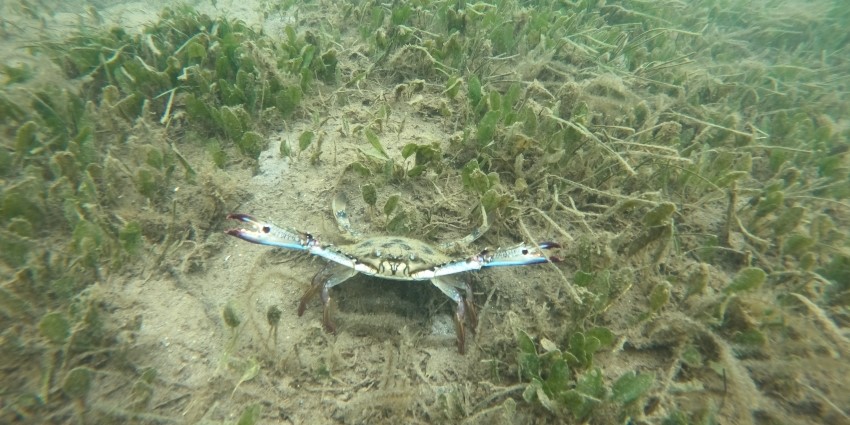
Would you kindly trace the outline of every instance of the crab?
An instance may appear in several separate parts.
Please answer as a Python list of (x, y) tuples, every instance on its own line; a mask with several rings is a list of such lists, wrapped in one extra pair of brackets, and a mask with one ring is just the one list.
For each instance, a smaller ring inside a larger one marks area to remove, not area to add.
[(519, 266), (560, 261), (558, 257), (547, 255), (546, 250), (560, 247), (556, 242), (542, 242), (535, 246), (523, 243), (504, 249), (486, 249), (469, 257), (453, 258), (445, 254), (473, 242), (490, 228), (486, 213), (482, 207), (482, 225), (465, 237), (455, 241), (435, 245), (413, 238), (397, 236), (381, 236), (367, 237), (354, 229), (349, 221), (346, 198), (339, 193), (332, 202), (333, 214), (343, 238), (353, 242), (344, 246), (326, 243), (310, 233), (277, 226), (269, 222), (261, 221), (248, 214), (230, 213), (227, 218), (241, 222), (246, 227), (226, 230), (227, 234), (252, 243), (305, 252), (328, 260), (328, 264), (313, 277), (311, 286), (302, 296), (298, 309), (298, 317), (302, 316), (310, 299), (320, 292), (323, 309), (322, 327), (329, 333), (335, 333), (336, 327), (330, 316), (330, 289), (358, 274), (398, 281), (423, 282), (428, 280), (455, 303), (454, 321), (459, 354), (465, 353), (465, 320), (467, 316), (474, 331), (477, 325), (477, 316), (471, 299), (472, 291), (468, 282), (457, 276), (461, 273), (502, 266)]

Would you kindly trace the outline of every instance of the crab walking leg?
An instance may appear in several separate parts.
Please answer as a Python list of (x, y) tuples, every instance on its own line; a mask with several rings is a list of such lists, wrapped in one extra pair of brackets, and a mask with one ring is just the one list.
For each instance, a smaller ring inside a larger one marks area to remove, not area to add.
[(480, 207), (482, 218), (482, 223), (480, 226), (473, 229), (470, 234), (460, 239), (454, 241), (443, 243), (439, 245), (440, 249), (446, 252), (449, 252), (464, 248), (478, 239), (489, 230), (490, 224), (486, 212), (486, 208)]
[[(465, 354), (465, 335), (464, 322), (468, 311), (472, 330), (474, 331), (477, 325), (477, 314), (471, 300), (472, 292), (471, 288), (467, 282), (454, 277), (439, 277), (431, 280), (432, 284), (439, 289), (456, 303), (456, 309), (454, 319), (457, 341), (458, 353)], [(461, 290), (466, 291), (466, 296), (461, 295)]]
[(329, 263), (313, 277), (311, 287), (305, 292), (300, 301), (298, 311), (298, 316), (301, 317), (306, 309), (306, 303), (318, 293), (321, 293), (321, 299), (323, 307), (323, 328), (330, 333), (335, 333), (336, 328), (330, 316), (330, 296), (329, 289), (345, 281), (358, 273), (356, 270), (340, 266), (334, 263)]

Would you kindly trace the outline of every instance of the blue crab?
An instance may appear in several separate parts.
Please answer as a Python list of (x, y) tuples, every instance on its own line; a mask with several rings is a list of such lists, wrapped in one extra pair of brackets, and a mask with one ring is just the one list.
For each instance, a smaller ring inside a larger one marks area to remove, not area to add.
[(490, 226), (482, 206), (483, 224), (465, 237), (453, 242), (433, 245), (417, 239), (395, 236), (366, 237), (352, 228), (348, 216), (345, 197), (337, 194), (332, 203), (333, 214), (343, 237), (353, 243), (339, 246), (325, 243), (312, 234), (261, 221), (247, 214), (235, 213), (229, 214), (226, 218), (242, 222), (247, 228), (229, 229), (226, 233), (249, 242), (280, 248), (303, 251), (326, 259), (330, 262), (313, 277), (311, 286), (301, 298), (297, 316), (302, 316), (310, 299), (320, 292), (323, 306), (323, 328), (333, 334), (336, 328), (330, 316), (330, 289), (359, 273), (380, 278), (401, 281), (429, 281), (456, 303), (454, 318), (458, 350), (462, 355), (465, 350), (465, 338), (464, 321), (468, 315), (473, 331), (477, 323), (477, 316), (471, 299), (472, 291), (468, 283), (456, 274), (487, 268), (505, 266), (518, 266), (559, 261), (557, 257), (547, 255), (544, 250), (561, 247), (555, 242), (545, 242), (532, 246), (522, 243), (509, 248), (493, 250), (486, 249), (472, 256), (454, 259), (445, 253), (469, 244), (479, 238)]

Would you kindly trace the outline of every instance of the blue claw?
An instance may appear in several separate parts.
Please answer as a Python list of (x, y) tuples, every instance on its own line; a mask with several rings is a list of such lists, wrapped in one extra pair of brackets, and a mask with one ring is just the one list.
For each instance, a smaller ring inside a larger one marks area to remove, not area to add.
[(249, 228), (241, 229), (230, 229), (225, 231), (226, 234), (239, 238), (248, 242), (264, 245), (289, 249), (300, 250), (308, 250), (318, 242), (308, 233), (290, 229), (282, 228), (266, 222), (262, 222), (247, 214), (237, 213), (227, 214), (227, 219), (237, 220), (247, 224)]
[(485, 251), (478, 255), (482, 258), (482, 268), (490, 267), (513, 266), (518, 266), (535, 264), (547, 262), (560, 262), (561, 258), (554, 256), (547, 256), (542, 250), (561, 247), (558, 243), (552, 242), (544, 242), (539, 244), (536, 248), (529, 247), (523, 244), (503, 250), (498, 250), (494, 252)]

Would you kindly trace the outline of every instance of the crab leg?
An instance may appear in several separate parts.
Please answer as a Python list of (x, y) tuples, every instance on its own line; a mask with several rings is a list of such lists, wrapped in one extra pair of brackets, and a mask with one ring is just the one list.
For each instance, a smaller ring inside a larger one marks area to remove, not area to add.
[(333, 263), (329, 263), (313, 277), (311, 286), (303, 295), (300, 301), (298, 309), (298, 316), (301, 317), (305, 311), (307, 302), (316, 295), (317, 291), (321, 293), (321, 299), (323, 307), (323, 328), (330, 333), (335, 333), (336, 328), (330, 316), (331, 310), (329, 289), (343, 282), (357, 274), (357, 270), (341, 267)]
[[(465, 354), (465, 335), (464, 322), (468, 310), (471, 327), (473, 332), (477, 326), (477, 314), (471, 300), (472, 292), (471, 288), (467, 282), (452, 276), (446, 276), (438, 278), (431, 279), (432, 284), (439, 289), (456, 303), (456, 309), (454, 319), (458, 350), (460, 354)], [(461, 290), (465, 290), (466, 296), (461, 293)]]
[(486, 209), (481, 206), (480, 208), (482, 216), (482, 224), (478, 227), (474, 228), (471, 233), (463, 238), (450, 242), (440, 244), (440, 249), (446, 252), (453, 252), (469, 245), (487, 232), (490, 227), (490, 224), (486, 213)]

